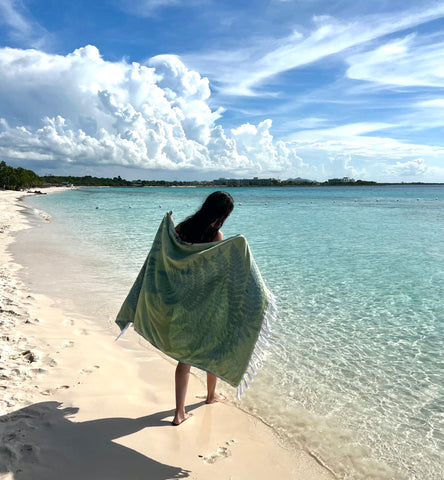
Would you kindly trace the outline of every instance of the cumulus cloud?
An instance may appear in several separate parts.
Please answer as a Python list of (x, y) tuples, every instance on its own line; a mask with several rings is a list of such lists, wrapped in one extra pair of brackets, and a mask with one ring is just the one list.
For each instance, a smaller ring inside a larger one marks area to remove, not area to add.
[(399, 181), (399, 178), (416, 175), (423, 175), (422, 181), (444, 181), (444, 171), (442, 167), (442, 160), (444, 156), (444, 148), (440, 146), (425, 145), (403, 142), (387, 136), (382, 136), (380, 131), (397, 126), (383, 123), (358, 123), (331, 128), (301, 131), (293, 135), (288, 143), (293, 147), (308, 166), (307, 171), (312, 172), (315, 178), (317, 170), (322, 177), (336, 177), (347, 176), (364, 179), (380, 181)]
[(0, 125), (0, 155), (6, 159), (18, 159), (60, 163), (86, 165), (118, 165), (148, 169), (216, 171), (228, 171), (239, 173), (279, 172), (302, 163), (293, 147), (274, 141), (270, 132), (271, 121), (267, 120), (257, 125), (242, 125), (228, 134), (216, 123), (223, 110), (212, 110), (208, 104), (211, 93), (208, 80), (194, 71), (190, 71), (176, 56), (156, 56), (145, 64), (104, 61), (96, 47), (89, 45), (65, 56), (47, 54), (36, 50), (0, 49), (0, 82), (4, 87), (0, 92), (3, 119)]
[(423, 158), (418, 158), (413, 160), (405, 162), (398, 162), (394, 165), (387, 168), (387, 174), (393, 174), (400, 177), (412, 177), (422, 175), (427, 172), (427, 167)]
[(359, 172), (352, 164), (352, 158), (350, 154), (340, 153), (330, 157), (330, 166), (329, 170), (334, 178), (340, 178), (347, 177), (354, 178), (361, 178), (363, 172)]
[[(155, 57), (141, 64), (122, 61), (110, 62), (103, 59), (96, 47), (89, 45), (64, 56), (47, 54), (37, 50), (0, 49), (0, 117), (0, 158), (25, 165), (38, 171), (41, 164), (45, 172), (51, 171), (51, 163), (60, 173), (64, 167), (81, 169), (124, 167), (141, 170), (184, 171), (232, 176), (275, 176), (283, 178), (301, 176), (321, 180), (334, 176), (351, 176), (358, 178), (382, 179), (381, 172), (404, 175), (409, 171), (420, 171), (419, 157), (430, 166), (424, 172), (441, 172), (436, 159), (444, 157), (444, 150), (438, 147), (405, 143), (380, 135), (382, 131), (400, 126), (381, 122), (347, 124), (333, 128), (300, 130), (285, 141), (273, 139), (271, 120), (267, 119), (255, 124), (246, 123), (226, 131), (219, 122), (224, 110), (210, 108), (211, 92), (208, 79), (186, 67), (178, 57), (169, 55)], [(416, 108), (437, 112), (442, 109), (442, 99), (430, 98), (418, 104)], [(382, 158), (394, 168), (387, 170), (385, 165), (372, 170), (367, 165), (381, 163)]]

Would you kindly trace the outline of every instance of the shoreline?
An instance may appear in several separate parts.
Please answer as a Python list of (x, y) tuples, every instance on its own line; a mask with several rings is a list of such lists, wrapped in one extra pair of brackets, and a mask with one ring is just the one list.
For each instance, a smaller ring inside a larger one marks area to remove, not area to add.
[[(93, 479), (149, 478), (238, 479), (254, 478), (258, 480), (271, 478), (319, 480), (335, 478), (308, 453), (285, 447), (270, 427), (230, 404), (204, 405), (204, 387), (196, 376), (191, 377), (187, 400), (188, 410), (193, 410), (193, 417), (179, 427), (171, 427), (174, 403), (174, 362), (168, 361), (155, 350), (139, 345), (139, 336), (130, 330), (116, 344), (113, 336), (104, 327), (67, 312), (49, 297), (31, 292), (20, 277), (20, 258), (14, 258), (9, 248), (17, 231), (31, 227), (23, 214), (18, 199), (29, 194), (22, 192), (0, 192), (0, 251), (1, 311), (0, 338), (2, 355), (0, 359), (1, 401), (0, 439), (4, 447), (0, 454), (0, 478), (6, 479)], [(39, 266), (45, 272), (45, 263)]]

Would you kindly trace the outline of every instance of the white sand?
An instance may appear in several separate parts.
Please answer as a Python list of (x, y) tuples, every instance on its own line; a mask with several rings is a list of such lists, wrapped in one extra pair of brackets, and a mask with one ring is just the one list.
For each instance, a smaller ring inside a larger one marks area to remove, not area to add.
[(134, 332), (130, 331), (119, 341), (99, 326), (83, 321), (81, 315), (72, 318), (55, 306), (50, 298), (30, 293), (19, 277), (20, 266), (7, 250), (14, 238), (14, 232), (28, 227), (25, 216), (21, 214), (18, 199), (23, 193), (0, 191), (0, 464), (0, 479), (28, 480), (119, 480), (188, 478), (197, 480), (216, 479), (301, 479), (332, 479), (332, 475), (305, 452), (285, 448), (267, 425), (228, 404), (205, 405), (203, 399), (205, 388), (197, 378), (192, 375), (187, 398), (192, 417), (178, 427), (171, 426), (174, 402), (174, 363), (167, 360), (154, 350), (140, 345)]

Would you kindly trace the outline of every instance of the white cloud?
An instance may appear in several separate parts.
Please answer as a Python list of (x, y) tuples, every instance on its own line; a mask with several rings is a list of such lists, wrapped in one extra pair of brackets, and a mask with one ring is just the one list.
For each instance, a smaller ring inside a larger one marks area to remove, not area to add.
[(270, 133), (271, 121), (265, 121), (256, 126), (247, 124), (233, 130), (230, 136), (216, 123), (221, 114), (220, 110), (212, 111), (207, 102), (211, 94), (208, 81), (196, 72), (188, 70), (179, 59), (173, 56), (155, 57), (145, 65), (134, 63), (104, 61), (95, 46), (87, 46), (65, 56), (47, 54), (34, 50), (0, 49), (0, 83), (6, 87), (0, 91), (0, 102), (5, 120), (0, 124), (0, 155), (4, 158), (29, 160), (84, 165), (119, 165), (149, 169), (191, 169), (203, 171), (231, 171), (238, 173), (278, 172), (300, 162), (293, 148), (274, 141)]
[(416, 103), (418, 107), (431, 108), (443, 109), (444, 107), (444, 99), (439, 98), (437, 99), (426, 100), (424, 101)]
[(358, 170), (352, 163), (352, 158), (350, 154), (340, 153), (330, 157), (329, 168), (330, 177), (339, 178), (347, 177), (352, 178), (366, 178), (366, 170)]
[(0, 9), (1, 17), (5, 23), (11, 27), (16, 31), (21, 33), (23, 35), (27, 35), (30, 33), (31, 29), (30, 25), (18, 11), (16, 6), (17, 2), (13, 0), (0, 0)]
[(303, 140), (314, 141), (319, 140), (323, 141), (341, 139), (355, 138), (362, 135), (378, 131), (392, 127), (393, 125), (381, 122), (361, 122), (357, 123), (341, 125), (336, 127), (321, 129), (302, 130), (291, 137), (299, 141)]
[[(405, 175), (409, 171), (420, 171), (418, 158), (424, 159), (425, 175), (442, 175), (439, 159), (444, 158), (444, 148), (404, 143), (381, 135), (381, 131), (400, 126), (382, 122), (362, 122), (335, 127), (300, 131), (285, 142), (273, 139), (271, 120), (264, 120), (255, 125), (246, 123), (226, 132), (218, 122), (223, 111), (210, 109), (211, 93), (207, 79), (188, 69), (176, 56), (155, 57), (145, 64), (105, 61), (95, 46), (87, 46), (65, 56), (45, 54), (36, 50), (0, 48), (0, 100), (2, 120), (0, 124), (0, 158), (18, 163), (31, 161), (49, 171), (51, 162), (60, 173), (62, 166), (104, 167), (108, 165), (139, 169), (227, 173), (231, 176), (259, 175), (285, 178), (299, 176), (321, 180), (334, 176), (346, 176), (383, 180), (383, 175)], [(416, 107), (438, 112), (442, 106), (441, 98), (428, 98)], [(321, 124), (315, 118), (311, 126)]]
[(327, 177), (349, 176), (363, 179), (381, 181), (409, 181), (408, 177), (419, 176), (414, 180), (438, 182), (444, 182), (444, 148), (440, 146), (424, 145), (404, 142), (386, 136), (376, 135), (382, 130), (397, 126), (380, 123), (360, 123), (358, 124), (344, 125), (328, 129), (306, 130), (293, 135), (287, 144), (292, 146), (316, 176), (316, 168)]
[(353, 79), (369, 81), (382, 84), (405, 86), (417, 86), (440, 87), (444, 84), (444, 42), (439, 42), (422, 45), (418, 41), (415, 35), (410, 35), (404, 38), (395, 40), (380, 46), (375, 50), (350, 56), (347, 60), (350, 66), (347, 71), (347, 76)]
[[(321, 16), (313, 18), (315, 29), (307, 36), (296, 30), (290, 35), (282, 39), (265, 38), (241, 49), (206, 52), (200, 52), (195, 55), (185, 55), (183, 58), (187, 64), (216, 80), (224, 92), (233, 95), (256, 95), (264, 93), (257, 90), (265, 81), (278, 74), (314, 62), (331, 55), (343, 52), (350, 48), (375, 40), (386, 35), (417, 26), (443, 16), (444, 12), (444, 4), (434, 4), (431, 8), (423, 7), (407, 11), (400, 16), (399, 12), (391, 15), (385, 14), (362, 17), (358, 20), (345, 23), (328, 16)], [(429, 54), (437, 53), (432, 49)]]
[(200, 77), (199, 73), (193, 71), (189, 71), (177, 56), (171, 55), (160, 55), (151, 58), (148, 62), (149, 65), (154, 67), (159, 78), (157, 82), (159, 86), (169, 93), (169, 97), (172, 99), (179, 97), (183, 97), (188, 99), (203, 100), (207, 100), (211, 94), (208, 79)]
[(415, 177), (419, 175), (426, 173), (427, 169), (425, 162), (422, 158), (418, 158), (413, 160), (405, 162), (398, 162), (394, 165), (387, 167), (387, 173), (392, 174), (398, 177)]
[(9, 27), (11, 37), (16, 41), (35, 47), (40, 47), (45, 43), (48, 36), (48, 32), (33, 20), (28, 18), (29, 16), (22, 1), (18, 0), (0, 0), (0, 24), (3, 23)]
[(369, 136), (351, 133), (355, 131), (355, 125), (349, 126), (344, 126), (323, 130), (312, 130), (300, 132), (292, 136), (291, 144), (295, 146), (299, 152), (307, 150), (313, 150), (329, 152), (333, 155), (340, 154), (345, 154), (364, 157), (375, 161), (382, 158), (396, 160), (415, 157), (419, 155), (425, 158), (436, 159), (444, 159), (444, 147), (425, 145), (403, 142), (389, 137), (375, 136)]
[(417, 130), (444, 127), (444, 99), (440, 98), (434, 98), (418, 102), (413, 105), (412, 113), (405, 115), (402, 119), (403, 126), (412, 130)]
[(273, 172), (279, 172), (285, 169), (300, 169), (305, 166), (303, 160), (297, 155), (296, 150), (286, 143), (281, 141), (273, 142), (273, 138), (269, 131), (272, 124), (271, 120), (265, 120), (257, 126), (248, 123), (231, 130), (233, 137), (236, 142), (238, 153), (248, 158), (253, 162), (258, 174), (264, 171)]
[(205, 0), (131, 0), (130, 2), (126, 1), (120, 1), (119, 4), (121, 10), (131, 14), (143, 17), (149, 17), (156, 16), (161, 9), (171, 7), (189, 7), (201, 4)]

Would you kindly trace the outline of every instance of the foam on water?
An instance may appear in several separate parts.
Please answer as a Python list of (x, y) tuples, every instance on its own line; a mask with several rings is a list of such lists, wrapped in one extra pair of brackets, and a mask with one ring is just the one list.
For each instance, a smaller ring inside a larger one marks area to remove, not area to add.
[[(276, 297), (280, 311), (267, 361), (240, 405), (273, 426), (281, 435), (308, 450), (342, 478), (381, 478), (437, 479), (444, 477), (444, 361), (442, 357), (444, 338), (444, 187), (402, 186), (398, 187), (246, 188), (230, 189), (235, 201), (235, 209), (223, 229), (225, 236), (241, 233), (246, 236), (265, 281)], [(210, 189), (152, 188), (148, 189), (88, 189), (32, 198), (32, 204), (55, 217), (55, 223), (70, 232), (71, 239), (96, 266), (103, 296), (109, 299), (110, 314), (118, 307), (141, 266), (165, 211), (172, 210), (177, 222), (196, 210)]]

